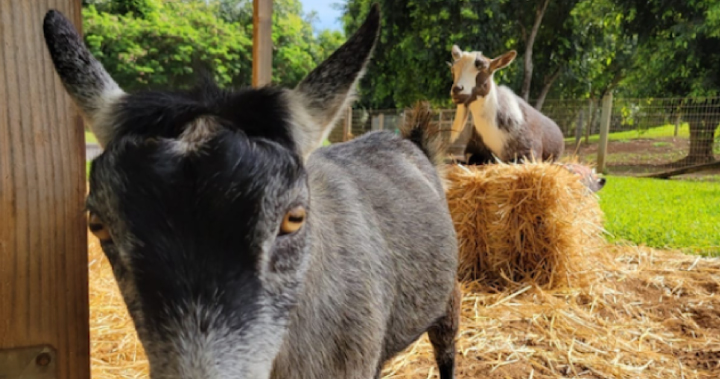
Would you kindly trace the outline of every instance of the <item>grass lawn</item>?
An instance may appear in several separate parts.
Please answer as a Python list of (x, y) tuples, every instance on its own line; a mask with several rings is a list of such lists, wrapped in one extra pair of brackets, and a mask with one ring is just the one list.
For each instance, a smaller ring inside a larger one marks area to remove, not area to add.
[[(635, 139), (651, 139), (673, 137), (675, 126), (671, 124), (669, 124), (641, 130), (633, 130), (614, 132), (609, 133), (608, 138), (609, 141), (625, 141)], [(678, 138), (689, 138), (689, 123), (682, 123), (678, 129)], [(594, 134), (589, 136), (589, 143), (595, 143), (599, 142), (599, 134)], [(565, 139), (566, 142), (574, 142), (576, 138), (570, 137)], [(720, 138), (720, 127), (716, 132), (716, 138)], [(582, 141), (585, 140), (583, 135)]]
[(720, 256), (720, 185), (716, 182), (700, 182), (669, 180), (660, 180), (610, 176), (607, 185), (599, 193), (601, 200), (601, 206), (606, 216), (605, 228), (610, 233), (609, 240), (616, 242), (626, 241), (658, 248), (676, 248), (691, 253)]
[(97, 143), (97, 140), (95, 136), (92, 132), (86, 130), (85, 133), (85, 139), (86, 143)]

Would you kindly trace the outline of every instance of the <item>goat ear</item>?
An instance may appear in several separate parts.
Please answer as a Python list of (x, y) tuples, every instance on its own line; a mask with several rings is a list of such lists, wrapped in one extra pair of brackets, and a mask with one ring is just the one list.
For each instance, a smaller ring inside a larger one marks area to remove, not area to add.
[(113, 122), (109, 118), (115, 105), (125, 94), (104, 68), (90, 53), (72, 23), (61, 13), (51, 9), (45, 16), (43, 27), (46, 44), (55, 68), (66, 90), (80, 109), (85, 121), (89, 124), (103, 149), (114, 135)]
[(458, 45), (453, 45), (451, 51), (452, 56), (455, 61), (459, 60), (461, 57), (463, 52), (462, 51), (459, 47)]
[(514, 50), (512, 50), (496, 58), (491, 61), (490, 66), (491, 72), (493, 72), (506, 67), (514, 60), (518, 53)]
[(292, 92), (293, 116), (295, 120), (293, 135), (303, 157), (307, 157), (313, 150), (320, 146), (322, 142), (329, 134), (342, 111), (346, 110), (354, 99), (354, 94), (357, 83), (363, 75), (374, 49), (380, 29), (380, 12), (378, 4), (374, 4), (362, 26), (336, 51), (303, 79)]

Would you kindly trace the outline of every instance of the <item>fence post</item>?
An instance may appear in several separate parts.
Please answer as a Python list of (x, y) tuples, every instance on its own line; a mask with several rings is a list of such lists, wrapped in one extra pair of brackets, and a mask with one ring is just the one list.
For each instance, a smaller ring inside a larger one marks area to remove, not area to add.
[(588, 145), (589, 143), (589, 138), (593, 125), (595, 117), (594, 116), (594, 110), (593, 108), (594, 102), (592, 98), (589, 99), (588, 110), (588, 123), (586, 128), (585, 129), (585, 144)]
[(52, 0), (48, 1), (2, 0), (0, 4), (0, 85), (0, 378), (90, 379), (87, 229), (87, 222), (83, 211), (86, 189), (84, 131), (82, 122), (54, 69), (43, 38), (43, 18), (51, 7), (63, 13), (81, 30), (81, 0)]
[(678, 114), (677, 118), (676, 116), (674, 131), (674, 137), (677, 137), (679, 132), (680, 120), (681, 118), (679, 114)]
[(613, 100), (613, 95), (611, 91), (603, 97), (601, 117), (601, 121), (599, 139), (599, 144), (597, 162), (597, 170), (602, 173), (604, 173), (606, 168), (606, 161), (608, 137), (611, 119)]
[(272, 1), (262, 0), (253, 0), (253, 42), (252, 85), (255, 87), (261, 87), (270, 84), (272, 80)]
[(345, 122), (343, 126), (343, 132), (342, 141), (345, 142), (349, 140), (350, 135), (352, 128), (352, 121), (353, 115), (352, 108), (353, 107), (349, 106), (346, 113)]
[(384, 113), (380, 113), (378, 119), (378, 130), (383, 130), (384, 128)]

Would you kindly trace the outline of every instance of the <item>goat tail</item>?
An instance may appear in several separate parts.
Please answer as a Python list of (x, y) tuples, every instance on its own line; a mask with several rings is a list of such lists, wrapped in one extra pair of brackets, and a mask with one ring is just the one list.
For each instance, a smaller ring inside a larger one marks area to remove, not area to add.
[(441, 131), (438, 125), (433, 119), (435, 115), (427, 101), (418, 101), (410, 112), (404, 123), (400, 128), (401, 136), (417, 145), (425, 154), (432, 163), (438, 168), (443, 166), (448, 144), (442, 136)]

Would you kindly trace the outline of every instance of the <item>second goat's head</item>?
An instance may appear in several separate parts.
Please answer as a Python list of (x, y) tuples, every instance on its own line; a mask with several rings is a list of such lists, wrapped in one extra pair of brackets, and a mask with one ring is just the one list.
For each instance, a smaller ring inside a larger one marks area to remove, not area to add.
[(453, 76), (453, 85), (450, 92), (452, 98), (455, 103), (467, 105), (479, 98), (484, 98), (492, 89), (494, 84), (493, 79), (493, 75), (496, 71), (508, 66), (515, 58), (517, 54), (514, 49), (498, 57), (491, 59), (486, 57), (480, 52), (467, 52), (462, 50), (455, 44), (451, 50), (453, 62), (448, 62)]

